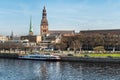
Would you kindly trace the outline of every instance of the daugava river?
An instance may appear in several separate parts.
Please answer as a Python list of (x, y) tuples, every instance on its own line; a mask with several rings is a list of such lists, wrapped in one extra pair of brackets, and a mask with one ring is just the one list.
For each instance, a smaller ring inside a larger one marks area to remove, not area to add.
[(4, 59), (0, 59), (0, 80), (120, 80), (120, 64), (97, 63), (89, 63), (71, 62), (49, 62), (43, 61), (21, 60), (16, 60)]

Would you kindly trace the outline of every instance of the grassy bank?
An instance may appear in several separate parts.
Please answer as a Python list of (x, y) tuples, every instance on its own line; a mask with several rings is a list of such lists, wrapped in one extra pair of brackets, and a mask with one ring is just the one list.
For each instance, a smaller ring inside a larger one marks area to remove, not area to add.
[(84, 57), (99, 57), (103, 58), (110, 57), (120, 58), (120, 54), (116, 53), (111, 53), (113, 54), (109, 53), (91, 53), (87, 54), (83, 53), (85, 54), (76, 54), (73, 56)]

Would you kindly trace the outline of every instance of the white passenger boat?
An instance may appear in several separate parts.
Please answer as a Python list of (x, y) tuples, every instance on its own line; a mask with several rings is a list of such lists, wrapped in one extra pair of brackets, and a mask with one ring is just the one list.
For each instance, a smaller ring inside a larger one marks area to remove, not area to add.
[(51, 55), (39, 54), (30, 54), (28, 55), (20, 56), (19, 59), (34, 60), (47, 60), (51, 61), (54, 60), (55, 61), (60, 60), (60, 57), (59, 56)]

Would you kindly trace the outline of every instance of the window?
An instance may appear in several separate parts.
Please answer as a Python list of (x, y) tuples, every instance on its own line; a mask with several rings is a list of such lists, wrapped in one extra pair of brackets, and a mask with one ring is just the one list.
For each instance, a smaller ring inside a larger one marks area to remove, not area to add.
[(46, 32), (46, 30), (43, 30), (43, 32)]

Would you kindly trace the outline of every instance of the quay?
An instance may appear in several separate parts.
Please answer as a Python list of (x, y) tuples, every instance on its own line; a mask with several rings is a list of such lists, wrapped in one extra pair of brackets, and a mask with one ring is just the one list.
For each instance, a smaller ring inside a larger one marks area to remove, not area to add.
[(19, 55), (16, 53), (0, 53), (0, 58), (11, 59), (18, 59)]
[[(84, 57), (70, 56), (60, 56), (60, 60), (56, 60), (56, 61), (61, 61), (74, 62), (83, 62), (96, 63), (120, 63), (120, 58), (109, 57), (103, 58), (105, 57), (101, 58), (97, 57), (98, 58), (88, 57)], [(25, 59), (20, 59), (19, 56), (19, 54), (15, 53), (0, 53), (0, 58), (9, 59), (14, 59), (23, 60)], [(46, 61), (53, 61), (51, 60), (43, 60)], [(54, 61), (55, 61), (55, 60), (54, 60)]]
[(83, 62), (88, 63), (86, 62), (93, 63), (120, 63), (120, 58), (108, 58), (110, 57), (106, 58), (99, 58), (85, 57), (73, 57), (75, 56), (70, 57), (66, 56), (67, 57), (61, 57), (61, 61), (65, 61), (74, 62)]

